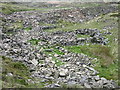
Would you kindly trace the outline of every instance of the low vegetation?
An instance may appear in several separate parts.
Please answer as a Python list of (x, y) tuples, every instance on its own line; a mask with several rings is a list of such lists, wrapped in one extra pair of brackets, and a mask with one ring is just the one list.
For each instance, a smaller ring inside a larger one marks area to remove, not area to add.
[(13, 13), (14, 12), (27, 11), (34, 10), (36, 9), (26, 7), (24, 6), (19, 6), (9, 3), (0, 3), (1, 8), (0, 12), (1, 12), (5, 14), (9, 14), (8, 15)]
[[(27, 81), (27, 79), (31, 78), (29, 77), (30, 75), (28, 68), (23, 64), (20, 62), (13, 62), (11, 59), (4, 56), (1, 56), (3, 62), (1, 63), (3, 63), (2, 68), (3, 69), (2, 72), (3, 88), (4, 86), (5, 88), (8, 87), (8, 88), (12, 86), (13, 87), (25, 87), (29, 84), (25, 81)], [(11, 76), (8, 75), (11, 74)]]
[[(117, 42), (118, 35), (117, 37), (118, 31), (118, 27), (116, 26), (115, 28), (115, 26), (111, 28), (108, 30), (112, 33), (112, 37), (111, 35), (107, 35), (104, 37), (108, 38), (109, 42), (106, 46), (102, 45), (91, 44), (78, 46), (72, 46), (64, 47), (67, 49), (71, 51), (71, 52), (78, 53), (83, 53), (91, 57), (97, 58), (97, 61), (94, 60), (92, 61), (95, 66), (94, 67), (95, 69), (99, 71), (99, 75), (102, 77), (104, 77), (108, 79), (112, 79), (117, 81), (118, 79), (118, 40)], [(80, 28), (85, 28), (85, 26), (90, 28), (97, 28), (103, 32), (103, 28), (106, 26), (110, 27), (112, 23), (116, 23), (117, 22), (117, 18), (111, 17), (111, 14), (106, 15), (102, 16), (103, 17), (98, 19), (100, 20), (98, 21), (94, 19), (95, 20), (90, 21), (84, 25), (82, 24)], [(99, 22), (100, 21), (101, 24), (98, 24)], [(106, 23), (105, 20), (108, 20)], [(112, 15), (114, 15), (113, 13)]]
[[(112, 26), (113, 24), (118, 22), (119, 13), (111, 13), (110, 14), (102, 15), (98, 17), (88, 21), (81, 23), (75, 23), (63, 20), (58, 20), (55, 24), (39, 23), (39, 25), (44, 26), (50, 26), (54, 25), (57, 27), (55, 28), (48, 29), (44, 30), (47, 32), (64, 31), (72, 31), (78, 29), (83, 29), (88, 28), (95, 29), (95, 28), (99, 29), (103, 34), (105, 30), (109, 30), (111, 32), (112, 36), (110, 35), (109, 34), (104, 36), (104, 37), (108, 38), (109, 42), (105, 47), (105, 45), (93, 44), (89, 43), (84, 45), (66, 46), (64, 46), (64, 48), (74, 53), (82, 53), (88, 55), (89, 57), (96, 58), (96, 61), (94, 58), (92, 61), (93, 67), (100, 72), (99, 73), (100, 76), (110, 80), (111, 79), (115, 80), (120, 84), (120, 82), (117, 81), (118, 79), (118, 39), (117, 33), (118, 35), (118, 27), (116, 26)], [(19, 62), (15, 62), (11, 59), (4, 56), (0, 56), (1, 60), (2, 58), (3, 63), (2, 67), (3, 67), (2, 75), (3, 87), (7, 88), (12, 87), (16, 88), (25, 87), (34, 87), (39, 88), (44, 87), (44, 84), (47, 83), (52, 83), (52, 81), (50, 81), (43, 83), (35, 83), (35, 84), (27, 82), (28, 79), (32, 79), (34, 78), (30, 78), (30, 73), (28, 69), (23, 63)], [(42, 10), (40, 9), (30, 8), (26, 7), (22, 7), (14, 5), (8, 4), (1, 4), (2, 10), (0, 10), (1, 13), (8, 14), (8, 15), (13, 13), (14, 12), (24, 11), (35, 10)], [(45, 54), (51, 56), (57, 66), (63, 65), (64, 63), (55, 57), (54, 56), (55, 54), (59, 55), (63, 55), (65, 54), (54, 47), (56, 46), (52, 46), (48, 48), (43, 48)], [(24, 28), (22, 22), (14, 22), (16, 23), (12, 23), (11, 26), (4, 28), (7, 30), (23, 29), (27, 31), (31, 30), (32, 28), (33, 27), (28, 27)], [(36, 47), (41, 40), (33, 39), (32, 39), (27, 42), (29, 42), (33, 45), (36, 45)], [(90, 37), (89, 35), (77, 35), (78, 38), (85, 38)], [(64, 85), (62, 86), (66, 88), (71, 87), (66, 85)], [(99, 6), (99, 4), (93, 4), (91, 7), (95, 5), (95, 6)], [(42, 9), (45, 10), (51, 10), (55, 8), (51, 8), (49, 9)], [(47, 49), (51, 49), (51, 52), (47, 51)], [(63, 7), (58, 7), (61, 8), (65, 8), (65, 6), (61, 6)], [(73, 86), (76, 87), (81, 87), (83, 86)], [(77, 3), (76, 6), (79, 6)], [(42, 63), (44, 62), (39, 62)], [(8, 75), (10, 74), (11, 76)]]

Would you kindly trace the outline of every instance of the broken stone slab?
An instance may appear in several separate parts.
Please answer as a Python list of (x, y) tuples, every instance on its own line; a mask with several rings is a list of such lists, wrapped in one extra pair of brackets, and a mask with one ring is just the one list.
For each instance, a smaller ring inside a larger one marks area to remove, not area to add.
[(84, 64), (83, 67), (84, 67), (92, 71), (93, 71), (93, 75), (99, 74), (97, 73), (99, 72), (95, 70), (95, 69)]
[(34, 63), (35, 67), (38, 63), (39, 62), (35, 59), (34, 59), (30, 62), (32, 62), (33, 65)]

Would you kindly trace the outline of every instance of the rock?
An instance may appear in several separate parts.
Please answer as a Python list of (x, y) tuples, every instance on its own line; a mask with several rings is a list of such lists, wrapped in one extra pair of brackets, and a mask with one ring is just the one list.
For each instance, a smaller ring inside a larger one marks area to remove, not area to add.
[(98, 72), (93, 68), (86, 65), (83, 65), (83, 67), (84, 67), (92, 71), (93, 71), (93, 75), (96, 75)]
[(13, 74), (11, 73), (7, 73), (7, 76), (13, 77)]
[(76, 74), (80, 75), (84, 73), (81, 72), (76, 72)]
[(89, 84), (85, 83), (84, 82), (84, 86), (87, 88), (91, 88), (91, 86)]
[[(73, 10), (57, 10), (47, 13), (40, 13), (36, 11), (29, 11), (15, 12), (14, 14), (8, 15), (4, 15), (0, 13), (0, 17), (4, 17), (6, 19), (1, 21), (5, 23), (3, 26), (1, 31), (2, 41), (0, 45), (0, 54), (2, 51), (2, 55), (13, 59), (13, 61), (19, 61), (23, 62), (26, 66), (28, 66), (30, 71), (32, 75), (31, 76), (44, 79), (43, 83), (44, 82), (51, 81), (56, 81), (63, 82), (69, 85), (70, 88), (76, 87), (76, 84), (81, 84), (88, 88), (101, 88), (103, 87), (108, 88), (115, 87), (115, 85), (110, 81), (104, 78), (100, 78), (99, 76), (96, 76), (97, 72), (95, 69), (90, 66), (91, 60), (86, 55), (82, 54), (76, 54), (69, 51), (64, 48), (64, 46), (83, 45), (89, 45), (88, 43), (98, 44), (102, 44), (105, 45), (108, 43), (108, 39), (104, 38), (103, 36), (107, 34), (112, 34), (107, 30), (112, 27), (105, 27), (107, 32), (104, 33), (97, 29), (79, 29), (75, 31), (67, 31), (45, 32), (46, 29), (52, 29), (58, 27), (55, 25), (50, 25), (52, 26), (46, 25), (48, 24), (56, 24), (59, 18), (68, 21), (77, 22), (81, 22), (90, 20), (102, 14), (108, 13), (113, 11), (115, 10), (112, 6), (106, 8), (104, 7), (91, 8), (87, 8), (81, 9), (77, 8)], [(20, 29), (15, 30), (11, 23), (13, 23), (17, 22), (18, 20), (20, 24), (21, 23), (23, 22), (23, 29), (31, 27), (31, 30), (27, 31)], [(48, 47), (52, 48), (50, 47), (55, 45), (58, 50), (66, 54), (62, 55), (55, 54), (56, 52), (54, 52), (53, 51), (54, 47), (53, 48), (53, 49), (45, 49)], [(64, 62), (66, 63), (60, 66), (55, 65), (55, 61), (53, 61), (54, 57)], [(47, 86), (51, 88), (57, 87), (61, 87), (59, 83), (53, 83)], [(89, 37), (82, 38), (82, 37), (78, 38), (77, 35), (85, 35)], [(34, 42), (39, 44), (35, 46), (28, 42), (29, 41)], [(47, 24), (45, 25), (38, 25), (39, 23), (40, 22)], [(47, 53), (53, 52), (54, 56), (53, 54), (47, 54), (44, 52), (49, 52)], [(8, 76), (13, 76), (12, 73), (8, 73)], [(9, 35), (8, 35), (7, 32), (9, 32), (14, 33)], [(5, 27), (9, 27), (12, 26), (12, 28), (5, 29), (7, 28)], [(54, 16), (55, 14), (59, 14), (59, 16)], [(61, 27), (65, 27), (64, 25), (62, 26), (61, 24)], [(28, 14), (33, 14), (31, 15), (26, 15)], [(41, 63), (39, 62), (42, 61)]]
[(74, 81), (70, 81), (68, 83), (71, 87), (71, 85), (78, 84)]
[(55, 78), (51, 77), (46, 76), (45, 79), (51, 80), (55, 80), (53, 79)]
[(54, 83), (55, 87), (59, 87), (62, 86), (56, 83), (55, 85)]
[(98, 80), (96, 81), (100, 80), (100, 78), (97, 74), (97, 76), (94, 76), (95, 80)]
[(63, 77), (67, 76), (68, 72), (68, 69), (60, 69), (60, 71), (59, 75), (62, 77)]
[(46, 52), (52, 52), (54, 50), (50, 49), (45, 49)]
[(33, 65), (34, 63), (35, 67), (38, 63), (39, 62), (35, 59), (34, 59), (30, 62), (32, 62)]
[(60, 56), (58, 54), (54, 54), (55, 58), (56, 57)]

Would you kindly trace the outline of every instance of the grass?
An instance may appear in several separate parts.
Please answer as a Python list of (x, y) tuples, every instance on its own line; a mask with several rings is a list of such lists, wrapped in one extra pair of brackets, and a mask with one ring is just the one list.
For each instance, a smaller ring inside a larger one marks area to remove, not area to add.
[(56, 65), (59, 66), (64, 64), (66, 64), (55, 57), (53, 57), (53, 61), (54, 60)]
[(60, 55), (64, 55), (64, 53), (57, 49), (53, 46), (52, 46), (48, 48), (43, 48), (46, 49), (52, 49), (54, 51), (51, 52), (47, 52), (47, 51), (44, 53), (50, 54), (54, 54), (52, 55), (56, 54)]
[[(91, 20), (81, 23), (75, 23), (67, 21), (62, 20), (58, 20), (58, 24), (57, 24), (59, 27), (52, 29), (45, 30), (48, 32), (63, 31), (73, 31), (77, 29), (83, 29), (87, 28), (96, 29), (96, 28), (100, 30), (101, 31), (103, 31), (103, 28), (106, 26), (110, 25), (118, 20), (118, 18), (116, 17), (111, 17), (111, 12), (110, 14), (102, 15)], [(114, 14), (113, 12), (112, 14)]]
[(22, 29), (23, 28), (23, 24), (20, 22), (17, 22), (13, 23), (13, 28), (16, 29)]
[[(42, 88), (44, 87), (46, 83), (52, 83), (51, 81), (43, 82), (45, 83), (39, 82), (42, 80), (34, 78), (30, 77), (31, 73), (29, 71), (28, 67), (27, 67), (23, 64), (21, 62), (17, 62), (11, 61), (13, 60), (4, 56), (0, 56), (0, 57), (2, 60), (2, 88)], [(31, 79), (33, 81), (38, 81), (38, 84), (37, 82), (33, 83), (31, 82), (27, 82), (28, 79)], [(7, 76), (8, 73), (12, 73), (14, 75), (12, 76)]]
[[(44, 53), (52, 57), (52, 60), (55, 61), (55, 65), (59, 66), (64, 64), (66, 64), (55, 57), (54, 56), (55, 53), (51, 52), (46, 52)], [(40, 63), (42, 63), (41, 61)]]
[(40, 22), (39, 25), (44, 26), (51, 26), (55, 24), (51, 24)]
[[(30, 76), (29, 78), (30, 74), (28, 69), (25, 65), (20, 62), (13, 62), (11, 59), (4, 56), (1, 56), (3, 64), (2, 67), (3, 68), (2, 73), (2, 79), (4, 83), (3, 86), (4, 88), (11, 87), (17, 87), (15, 86), (24, 87), (28, 85), (29, 84), (25, 81), (30, 78)], [(14, 75), (12, 76), (5, 76), (9, 73), (12, 73)], [(7, 85), (8, 83), (8, 87)]]
[[(91, 44), (87, 45), (75, 46), (71, 46), (63, 47), (70, 51), (74, 53), (83, 53), (89, 56), (90, 57), (97, 58), (97, 61), (93, 60), (92, 61), (93, 65), (94, 63), (94, 68), (99, 71), (99, 75), (102, 77), (105, 77), (107, 79), (112, 79), (117, 81), (118, 79), (118, 65), (117, 61), (118, 57), (118, 41), (115, 40), (115, 37), (117, 40), (118, 36), (118, 28), (119, 27), (115, 26), (114, 27), (110, 29), (106, 29), (108, 30), (113, 34), (111, 35), (104, 35), (104, 37), (108, 38), (109, 42), (106, 46), (99, 45), (95, 44), (93, 45)], [(103, 31), (103, 28), (106, 26), (111, 26), (115, 23), (117, 23), (118, 18), (113, 16), (114, 14), (116, 15), (115, 13), (111, 13), (109, 14), (103, 15), (94, 19), (84, 23), (80, 25), (77, 26), (81, 26), (78, 28), (94, 28), (92, 29), (96, 28), (99, 29), (102, 33), (106, 31)], [(119, 81), (118, 83), (120, 84)], [(81, 35), (80, 36), (81, 38)]]
[(42, 40), (32, 39), (27, 42), (29, 42), (33, 45), (38, 45), (38, 41), (39, 42)]
[[(22, 22), (17, 21), (17, 22), (12, 22), (12, 23), (10, 23), (10, 25), (7, 26), (6, 25), (3, 25), (3, 29), (5, 30), (3, 32), (9, 35), (9, 34), (15, 34), (16, 31), (19, 29), (23, 29), (23, 25)], [(8, 24), (9, 24), (9, 23)]]
[(77, 3), (73, 3), (71, 4), (75, 7), (83, 8), (83, 7), (87, 8), (100, 6), (105, 6), (105, 4), (103, 3), (97, 3), (91, 2), (93, 3), (81, 3), (83, 4)]
[(24, 30), (28, 31), (32, 29), (32, 26), (24, 28)]
[(110, 16), (113, 17), (119, 17), (120, 15), (120, 13), (111, 13)]
[(117, 70), (118, 68), (117, 63), (112, 62), (114, 61), (114, 56), (111, 54), (110, 49), (109, 47), (100, 45), (84, 45), (82, 46), (73, 46), (69, 47), (71, 46), (65, 47), (65, 48), (74, 53), (83, 53), (89, 56), (90, 57), (96, 58), (98, 59), (97, 64), (93, 59), (93, 62), (95, 66), (94, 68), (100, 72), (99, 75), (102, 77), (104, 77), (108, 79), (112, 79), (117, 80), (118, 76), (117, 78), (118, 74), (117, 76), (118, 72)]
[(1, 12), (5, 14), (9, 14), (7, 15), (14, 13), (14, 12), (27, 11), (36, 10), (34, 8), (30, 8), (23, 6), (13, 4), (9, 3), (0, 3), (1, 8), (0, 12)]
[[(89, 56), (90, 56), (97, 58), (95, 57), (100, 58), (107, 60), (109, 60), (110, 58), (113, 59), (113, 57), (111, 53), (110, 52), (110, 48), (106, 46), (99, 45), (95, 44), (96, 45), (88, 44), (90, 45), (86, 45), (72, 46), (66, 46), (65, 48), (74, 53), (83, 53)], [(106, 57), (105, 58), (105, 56), (106, 56)], [(109, 59), (107, 59), (107, 58), (108, 58)]]
[(44, 53), (48, 55), (52, 56), (52, 60), (54, 60), (56, 65), (59, 66), (64, 64), (65, 63), (61, 61), (55, 57), (54, 56), (55, 54), (60, 55), (64, 55), (64, 53), (55, 48), (53, 47), (55, 46), (52, 46), (48, 48), (43, 48), (46, 49), (52, 49), (54, 51), (50, 52), (45, 51)]
[(85, 35), (77, 34), (77, 38), (89, 38), (90, 36), (89, 35)]
[(53, 49), (55, 50), (53, 52), (59, 55), (63, 55), (65, 54), (57, 49)]
[(22, 29), (23, 28), (23, 24), (20, 22), (13, 22), (13, 24), (12, 22), (10, 26), (5, 26), (6, 29)]

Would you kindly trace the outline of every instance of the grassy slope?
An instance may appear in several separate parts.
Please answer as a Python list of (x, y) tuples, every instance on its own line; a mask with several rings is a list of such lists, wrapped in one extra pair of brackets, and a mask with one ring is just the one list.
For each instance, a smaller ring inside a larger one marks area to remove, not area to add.
[(36, 9), (25, 6), (18, 5), (9, 3), (0, 3), (0, 8), (1, 6), (0, 12), (1, 12), (5, 14), (12, 14), (14, 12), (27, 11), (35, 10)]
[[(118, 38), (117, 33), (118, 35), (118, 27), (116, 26), (111, 29), (108, 30), (113, 33), (111, 34), (113, 35), (110, 35), (104, 36), (108, 38), (110, 42), (109, 41), (108, 45), (104, 46), (100, 45), (91, 45), (93, 44), (88, 45), (78, 46), (64, 47), (71, 51), (75, 53), (82, 53), (86, 54), (91, 57), (97, 58), (99, 60), (97, 61), (93, 60), (93, 62), (95, 65), (95, 67), (93, 67), (101, 73), (98, 74), (102, 77), (104, 77), (108, 79), (118, 80), (118, 65), (117, 61), (118, 49), (118, 45), (116, 40), (115, 42), (115, 38)], [(103, 16), (95, 19), (88, 22), (85, 23), (87, 24), (82, 24), (81, 23), (80, 28), (96, 28), (100, 30), (102, 31), (100, 32), (103, 32), (103, 28), (106, 26), (110, 26), (114, 24), (112, 23), (117, 23), (117, 18), (115, 17), (111, 17), (109, 13), (108, 15)], [(107, 21), (105, 20), (109, 20), (108, 22), (104, 22), (102, 21)], [(99, 20), (97, 23), (98, 18)]]
[[(22, 63), (18, 62), (14, 62), (9, 58), (2, 56), (1, 55), (2, 61), (2, 65), (3, 63), (2, 69), (3, 67), (2, 72), (4, 73), (2, 73), (3, 87), (7, 87), (6, 88), (13, 86), (11, 87), (25, 87), (27, 84), (26, 80), (29, 79), (29, 74), (30, 74), (26, 66), (25, 67)], [(12, 73), (14, 75), (12, 76), (5, 76), (9, 73)], [(19, 78), (20, 77), (22, 78)]]
[[(74, 7), (80, 7), (78, 8), (89, 7), (94, 7), (101, 6), (102, 5), (103, 7), (103, 4), (97, 3), (81, 3), (83, 4), (78, 3), (74, 3), (70, 4), (71, 3), (61, 4), (60, 6), (56, 7), (57, 6), (47, 8), (41, 7), (32, 7), (28, 5), (29, 6), (21, 4), (6, 3), (0, 3), (0, 8), (1, 6), (0, 12), (4, 13), (5, 14), (12, 14), (13, 12), (28, 11), (32, 11), (36, 10), (41, 12), (45, 12), (43, 13), (53, 10), (66, 9), (70, 9)], [(36, 3), (39, 4), (41, 3)]]
[[(40, 80), (40, 79), (30, 77), (31, 74), (30, 73), (28, 67), (27, 67), (23, 64), (21, 62), (17, 62), (11, 61), (13, 60), (4, 56), (0, 56), (0, 57), (2, 60), (2, 88), (43, 88), (45, 83), (51, 83), (51, 81), (40, 83), (40, 82), (37, 83), (27, 82), (28, 79), (33, 81), (37, 81), (36, 82)], [(9, 76), (6, 74), (11, 73), (13, 74), (13, 76)]]

